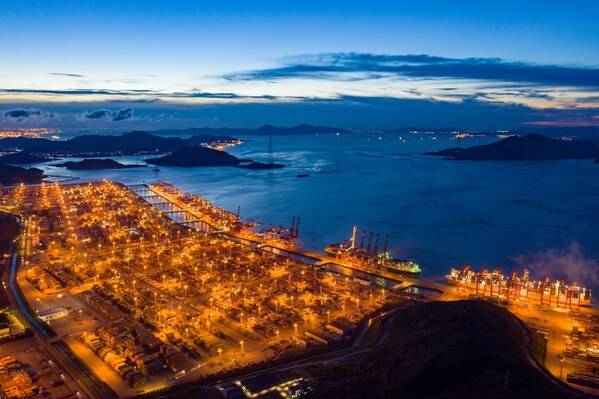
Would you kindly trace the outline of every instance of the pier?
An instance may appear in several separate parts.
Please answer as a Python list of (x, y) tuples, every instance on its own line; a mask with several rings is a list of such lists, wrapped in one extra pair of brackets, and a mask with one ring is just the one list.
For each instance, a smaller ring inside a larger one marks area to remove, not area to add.
[(383, 270), (370, 270), (349, 262), (344, 262), (339, 259), (320, 253), (297, 247), (291, 248), (271, 242), (265, 243), (256, 237), (247, 232), (242, 230), (238, 232), (220, 230), (205, 219), (203, 214), (192, 207), (184, 203), (173, 196), (148, 184), (141, 184), (126, 186), (133, 192), (175, 222), (201, 232), (218, 234), (224, 238), (264, 251), (269, 252), (292, 259), (296, 261), (344, 275), (370, 281), (387, 288), (397, 288), (404, 290), (413, 287), (423, 288), (429, 290), (437, 291), (442, 294), (447, 289), (446, 285)]

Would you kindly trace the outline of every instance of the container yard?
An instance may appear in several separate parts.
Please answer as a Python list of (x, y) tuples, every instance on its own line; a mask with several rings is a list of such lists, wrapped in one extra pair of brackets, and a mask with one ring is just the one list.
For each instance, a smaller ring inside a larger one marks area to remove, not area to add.
[[(47, 323), (78, 357), (101, 362), (108, 378), (104, 378), (118, 394), (128, 394), (161, 388), (170, 384), (312, 350), (343, 339), (354, 330), (359, 321), (385, 303), (389, 295), (386, 290), (368, 281), (353, 278), (226, 238), (220, 232), (243, 232), (245, 228), (237, 216), (194, 197), (187, 197), (166, 184), (156, 185), (167, 195), (177, 195), (194, 214), (197, 220), (175, 223), (168, 211), (160, 211), (157, 200), (152, 204), (123, 185), (110, 182), (67, 185), (45, 184), (35, 187), (17, 187), (3, 192), (2, 203), (22, 217), (25, 228), (21, 252), (23, 261), (18, 277), (27, 300), (40, 319)], [(247, 236), (261, 240), (260, 234), (251, 232)], [(204, 229), (192, 228), (200, 220)]]

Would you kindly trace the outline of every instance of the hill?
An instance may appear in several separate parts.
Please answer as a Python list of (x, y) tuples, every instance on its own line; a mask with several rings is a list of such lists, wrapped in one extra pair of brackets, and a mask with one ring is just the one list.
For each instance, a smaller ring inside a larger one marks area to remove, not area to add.
[(0, 164), (26, 164), (39, 163), (46, 162), (51, 160), (51, 158), (43, 157), (32, 154), (25, 151), (21, 151), (16, 153), (4, 155), (5, 156), (0, 156)]
[(184, 167), (205, 166), (231, 166), (239, 164), (239, 159), (225, 152), (199, 146), (188, 146), (176, 150), (169, 154), (162, 157), (147, 159), (146, 163), (164, 166), (180, 166)]
[(321, 369), (317, 377), (313, 398), (380, 399), (434, 399), (438, 398), (467, 399), (489, 399), (565, 398), (572, 397), (572, 392), (537, 369), (531, 361), (531, 345), (527, 329), (506, 310), (484, 301), (461, 301), (457, 302), (434, 302), (414, 304), (397, 312), (389, 327), (389, 334), (384, 343), (378, 346), (357, 365)]
[(0, 148), (11, 149), (16, 148), (24, 150), (30, 153), (75, 156), (129, 155), (143, 153), (156, 153), (173, 151), (189, 145), (206, 144), (221, 142), (231, 142), (237, 140), (231, 137), (206, 135), (187, 138), (173, 137), (163, 137), (140, 131), (135, 131), (121, 135), (80, 135), (68, 140), (56, 141), (46, 139), (14, 138), (5, 138), (0, 141)]
[(548, 160), (571, 159), (594, 159), (599, 157), (599, 147), (587, 141), (568, 141), (550, 138), (537, 134), (530, 134), (522, 137), (512, 136), (490, 144), (476, 146), (465, 148), (453, 148), (435, 152), (429, 152), (424, 155), (442, 156), (448, 159), (457, 160)]
[(133, 168), (144, 167), (147, 165), (129, 164), (123, 164), (118, 162), (111, 159), (85, 159), (76, 162), (74, 161), (70, 161), (58, 164), (52, 166), (59, 166), (64, 167), (71, 170), (85, 170), (108, 169), (118, 169)]
[(41, 183), (43, 176), (43, 171), (36, 168), (32, 168), (28, 169), (15, 166), (4, 165), (0, 165), (0, 184), (10, 185), (22, 183), (31, 184)]

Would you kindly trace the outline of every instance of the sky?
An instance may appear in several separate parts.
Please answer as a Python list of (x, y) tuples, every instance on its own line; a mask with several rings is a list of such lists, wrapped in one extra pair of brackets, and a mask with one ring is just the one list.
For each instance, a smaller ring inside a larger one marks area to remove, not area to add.
[(599, 126), (599, 2), (595, 1), (412, 1), (215, 1), (34, 1), (5, 1), (0, 9), (0, 128), (37, 127), (88, 129), (176, 128), (204, 126), (256, 127), (264, 124), (287, 125), (307, 123), (358, 129), (386, 129), (407, 126), (485, 129), (527, 126)]

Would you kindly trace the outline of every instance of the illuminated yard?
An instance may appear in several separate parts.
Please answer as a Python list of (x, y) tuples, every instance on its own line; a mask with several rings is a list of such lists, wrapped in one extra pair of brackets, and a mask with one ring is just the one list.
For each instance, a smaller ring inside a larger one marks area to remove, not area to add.
[(46, 184), (38, 187), (18, 187), (4, 193), (2, 204), (22, 216), (26, 224), (25, 244), (22, 251), (24, 261), (19, 274), (19, 281), (30, 305), (86, 363), (94, 362), (106, 372), (99, 375), (116, 390), (151, 389), (171, 384), (173, 378), (184, 380), (292, 354), (301, 353), (340, 339), (352, 330), (363, 317), (382, 305), (387, 299), (386, 291), (364, 281), (339, 275), (227, 239), (218, 234), (202, 233), (176, 223), (124, 186), (109, 182), (69, 185)]

